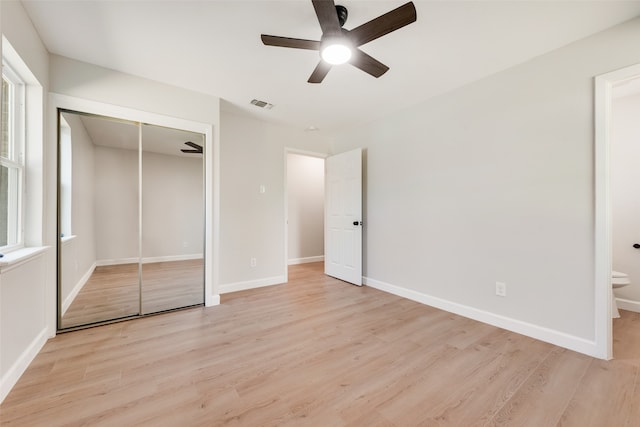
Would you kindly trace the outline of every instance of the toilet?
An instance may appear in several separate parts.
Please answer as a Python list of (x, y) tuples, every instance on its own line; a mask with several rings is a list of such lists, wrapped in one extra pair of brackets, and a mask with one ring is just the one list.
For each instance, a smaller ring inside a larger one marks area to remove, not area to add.
[[(612, 271), (611, 280), (612, 285), (613, 289), (616, 289), (631, 284), (627, 274), (615, 271)], [(615, 295), (613, 293), (612, 298), (612, 318), (619, 318), (620, 316), (617, 306), (616, 299)]]

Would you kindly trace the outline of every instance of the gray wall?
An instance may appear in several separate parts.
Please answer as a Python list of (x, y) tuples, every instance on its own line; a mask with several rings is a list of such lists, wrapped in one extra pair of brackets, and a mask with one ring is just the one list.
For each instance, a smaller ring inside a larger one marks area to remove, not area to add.
[[(426, 295), (483, 313), (528, 324), (544, 332), (548, 330), (588, 340), (594, 340), (594, 111), (593, 106), (594, 76), (640, 62), (640, 19), (636, 19), (423, 103), (392, 116), (337, 135), (333, 151), (340, 152), (363, 146), (367, 153), (364, 274), (370, 278), (422, 295)], [(507, 283), (507, 298), (495, 297), (495, 281)]]
[[(246, 286), (278, 283), (284, 280), (286, 264), (284, 257), (285, 193), (284, 189), (285, 147), (321, 153), (328, 153), (329, 141), (321, 134), (271, 124), (236, 114), (223, 111), (221, 134), (221, 253), (221, 285), (228, 290)], [(251, 257), (256, 258), (256, 267), (249, 266)], [(260, 185), (265, 185), (265, 193), (259, 193)]]

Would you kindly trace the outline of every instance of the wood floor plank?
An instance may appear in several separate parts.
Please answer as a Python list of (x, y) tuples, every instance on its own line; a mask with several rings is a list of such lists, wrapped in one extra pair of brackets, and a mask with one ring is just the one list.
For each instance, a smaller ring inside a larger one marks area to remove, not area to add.
[(176, 261), (147, 263), (142, 264), (141, 273), (142, 287), (139, 278), (139, 267), (138, 263), (101, 266), (96, 267), (92, 274), (73, 301), (62, 318), (62, 329), (141, 314), (139, 313), (142, 306), (142, 313), (146, 314), (204, 303), (204, 265), (202, 259)]
[(456, 386), (442, 391), (442, 399), (428, 411), (424, 411), (424, 417), (419, 424), (432, 425), (477, 426), (484, 425), (491, 421), (494, 417), (515, 394), (538, 368), (554, 346), (527, 337), (519, 336), (505, 337), (511, 333), (500, 330), (491, 335), (484, 338), (485, 343), (500, 341), (504, 344), (498, 351), (495, 358), (479, 368), (468, 381), (459, 382)]
[(614, 362), (600, 361), (523, 336), (483, 324), (366, 287), (356, 287), (323, 275), (322, 263), (291, 266), (288, 284), (223, 295), (220, 307), (201, 307), (68, 333), (49, 340), (0, 407), (0, 425), (5, 426), (252, 426), (375, 426), (384, 427), (417, 426), (606, 426), (638, 427), (640, 416), (640, 327), (640, 313), (624, 312), (614, 323)]
[(550, 353), (513, 396), (494, 417), (489, 425), (540, 426), (555, 426), (560, 420), (571, 399), (578, 388), (584, 375), (593, 359), (589, 357), (565, 349), (555, 348)]
[[(624, 408), (640, 405), (640, 401), (634, 394), (635, 382), (638, 375), (638, 368), (617, 360), (608, 362), (593, 360), (583, 378), (573, 398), (561, 418), (560, 425), (574, 427), (622, 426), (626, 425), (629, 414)], [(640, 425), (640, 418), (636, 418), (636, 425)], [(597, 407), (597, 411), (592, 410)]]

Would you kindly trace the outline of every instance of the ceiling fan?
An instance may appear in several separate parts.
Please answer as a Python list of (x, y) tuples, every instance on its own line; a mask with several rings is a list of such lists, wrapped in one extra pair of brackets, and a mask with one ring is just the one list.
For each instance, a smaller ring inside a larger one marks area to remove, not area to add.
[(342, 28), (347, 19), (348, 13), (346, 8), (340, 5), (336, 6), (333, 0), (311, 0), (322, 31), (321, 41), (276, 36), (261, 34), (261, 40), (266, 45), (320, 51), (321, 59), (309, 79), (309, 83), (321, 83), (333, 65), (348, 63), (377, 78), (387, 72), (389, 67), (360, 50), (360, 46), (394, 31), (416, 21), (416, 10), (413, 2), (409, 2), (393, 10), (351, 30)]
[(200, 145), (190, 141), (188, 141), (184, 143), (184, 144), (192, 148), (190, 149), (181, 149), (181, 152), (186, 153), (190, 153), (199, 154), (203, 153), (203, 147)]

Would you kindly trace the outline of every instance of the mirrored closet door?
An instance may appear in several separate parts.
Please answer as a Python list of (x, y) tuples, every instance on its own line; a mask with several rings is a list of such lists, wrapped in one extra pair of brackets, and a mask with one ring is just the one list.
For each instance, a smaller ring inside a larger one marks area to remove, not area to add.
[(142, 279), (142, 313), (146, 314), (204, 303), (203, 277), (204, 218), (203, 135), (144, 124), (142, 128)]
[(60, 110), (59, 115), (59, 175), (58, 330), (69, 329), (190, 306), (204, 304), (204, 166), (203, 153), (206, 142), (201, 134), (70, 111)]

